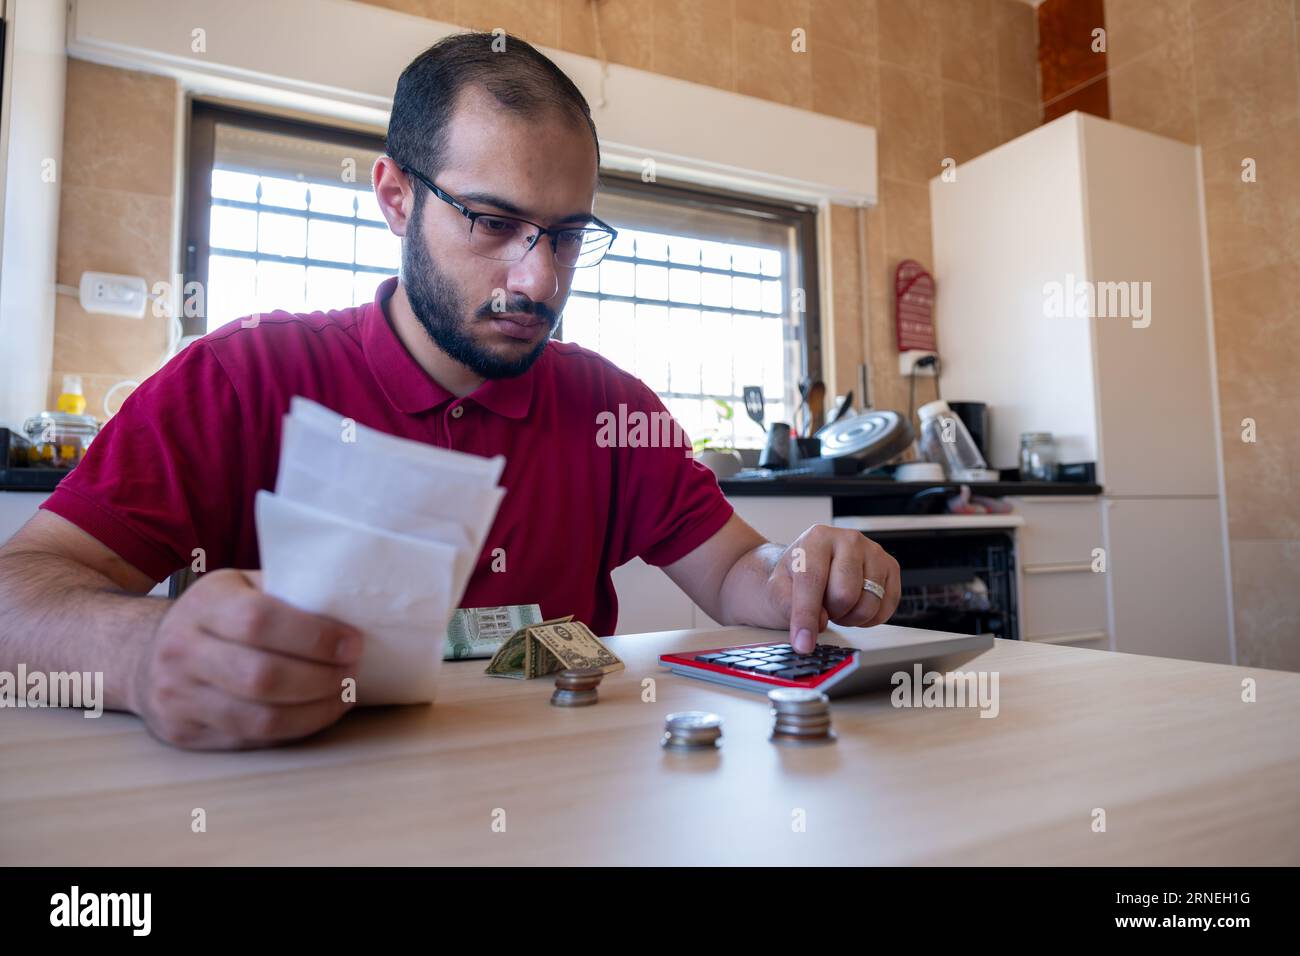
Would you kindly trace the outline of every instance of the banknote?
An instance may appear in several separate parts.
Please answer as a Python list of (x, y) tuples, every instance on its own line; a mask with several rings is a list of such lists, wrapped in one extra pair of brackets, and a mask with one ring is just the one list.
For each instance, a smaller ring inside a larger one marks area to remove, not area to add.
[(491, 658), (506, 640), (521, 627), (543, 621), (539, 604), (469, 608), (457, 609), (448, 624), (443, 656), (444, 660)]
[(624, 668), (624, 663), (597, 638), (584, 623), (571, 620), (569, 616), (526, 626), (516, 630), (494, 655), (485, 672), (489, 675), (519, 679), (531, 679), (565, 669), (597, 668), (606, 673)]
[(540, 644), (561, 664), (553, 669), (597, 669), (607, 673), (622, 669), (624, 664), (586, 625), (579, 621), (562, 623), (537, 625), (528, 628), (528, 633)]

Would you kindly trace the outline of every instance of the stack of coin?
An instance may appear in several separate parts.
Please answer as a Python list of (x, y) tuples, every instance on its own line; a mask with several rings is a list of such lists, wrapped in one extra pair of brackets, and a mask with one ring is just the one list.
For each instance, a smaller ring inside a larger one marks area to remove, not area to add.
[(597, 689), (604, 673), (598, 669), (572, 669), (562, 671), (555, 679), (555, 690), (550, 701), (552, 705), (566, 707), (588, 706), (598, 702)]
[(795, 688), (777, 688), (768, 693), (774, 722), (771, 740), (778, 743), (808, 744), (825, 743), (835, 741), (835, 734), (831, 727), (831, 720), (829, 700), (825, 694), (815, 690)]
[(662, 746), (669, 749), (678, 750), (713, 749), (719, 746), (721, 735), (721, 718), (716, 714), (699, 711), (688, 711), (669, 714), (666, 720), (665, 731), (662, 740)]

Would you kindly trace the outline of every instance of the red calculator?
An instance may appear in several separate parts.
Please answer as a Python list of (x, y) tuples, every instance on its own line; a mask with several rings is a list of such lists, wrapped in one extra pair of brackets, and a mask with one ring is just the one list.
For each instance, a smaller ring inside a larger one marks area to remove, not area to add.
[[(711, 649), (662, 654), (658, 662), (676, 674), (764, 693), (776, 687), (793, 687), (819, 690), (834, 698), (890, 686), (892, 675), (920, 663), (928, 670), (950, 670), (993, 647), (993, 635), (967, 635), (883, 625), (872, 629), (842, 629), (849, 633), (828, 632), (809, 655), (797, 654), (789, 643), (778, 640), (730, 644)], [(746, 627), (718, 634), (754, 636), (764, 632)], [(855, 644), (845, 641), (851, 632)]]

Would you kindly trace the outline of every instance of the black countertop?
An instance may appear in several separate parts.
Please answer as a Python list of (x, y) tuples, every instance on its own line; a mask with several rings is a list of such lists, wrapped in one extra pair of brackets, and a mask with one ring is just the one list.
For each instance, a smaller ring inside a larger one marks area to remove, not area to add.
[[(733, 497), (752, 496), (859, 497), (910, 497), (927, 489), (942, 488), (958, 494), (963, 482), (900, 482), (889, 479), (826, 476), (779, 479), (721, 479), (718, 483), (725, 494)], [(1068, 482), (1018, 481), (998, 481), (994, 482), (967, 482), (972, 494), (989, 497), (1030, 496), (1100, 495), (1103, 489), (1099, 484)]]
[(70, 471), (47, 468), (25, 467), (21, 468), (0, 468), (0, 491), (17, 492), (39, 492), (49, 494)]

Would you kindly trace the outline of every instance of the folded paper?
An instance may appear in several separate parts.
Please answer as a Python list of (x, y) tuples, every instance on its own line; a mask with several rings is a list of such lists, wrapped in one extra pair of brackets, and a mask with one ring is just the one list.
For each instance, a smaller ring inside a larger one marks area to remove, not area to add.
[(364, 632), (366, 640), (356, 676), (356, 701), (362, 705), (432, 702), (448, 624), (462, 596), (505, 491), (496, 485), (504, 466), (504, 457), (481, 458), (378, 432), (306, 399), (294, 398), (284, 424), (276, 492), (259, 491), (255, 512), (265, 592), (307, 611), (343, 620)]

